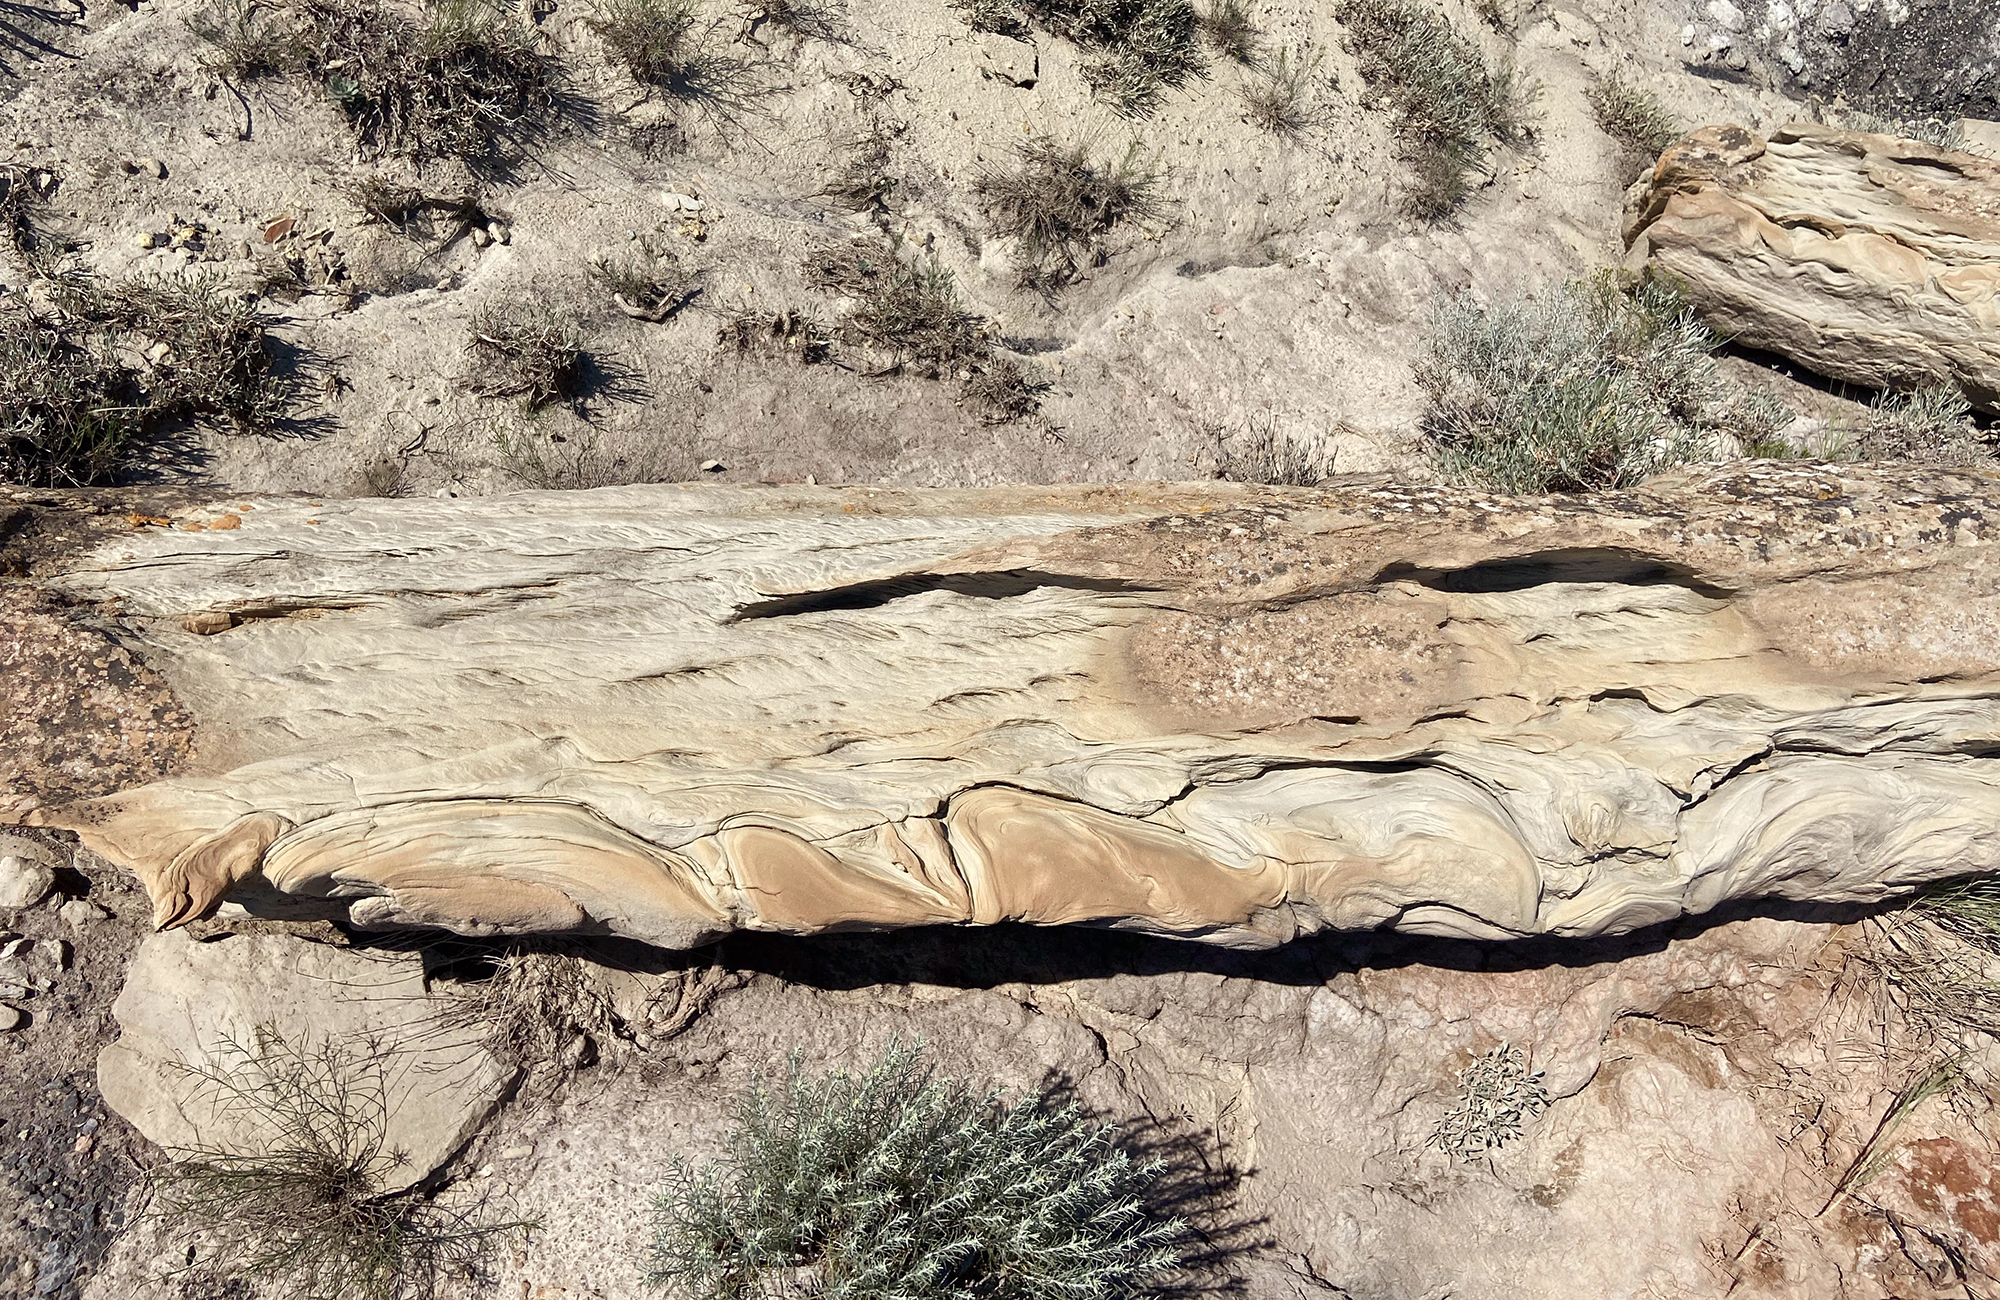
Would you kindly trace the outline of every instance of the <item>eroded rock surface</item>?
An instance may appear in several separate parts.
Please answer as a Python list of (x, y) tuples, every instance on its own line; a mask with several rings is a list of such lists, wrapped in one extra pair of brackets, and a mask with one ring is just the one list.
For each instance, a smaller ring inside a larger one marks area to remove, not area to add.
[(167, 927), (234, 900), (265, 912), (474, 933), (609, 932), (685, 947), (743, 927), (803, 933), (949, 922), (1095, 923), (1257, 947), (1330, 927), (1478, 937), (1622, 932), (1744, 897), (1868, 901), (1941, 878), (1995, 868), (2000, 609), (1989, 533), (2000, 482), (1988, 475), (1758, 464), (1697, 471), (1616, 497), (1523, 502), (1448, 489), (1369, 486), (1287, 493), (1216, 487), (944, 492), (634, 488), (495, 501), (228, 502), (241, 527), (193, 529), (219, 506), (97, 546), (47, 582), (71, 599), (116, 603), (124, 630), (199, 721), (190, 772), (33, 813), (141, 874)]
[(1740, 344), (1782, 354), (1823, 375), (1873, 388), (1907, 389), (1926, 382), (1950, 381), (1988, 409), (2000, 404), (2000, 161), (1895, 137), (1792, 123), (1763, 138), (1739, 126), (1708, 127), (1669, 149), (1629, 195), (1625, 236), (1635, 261), (1646, 260), (1684, 280), (1690, 297), (1711, 325)]

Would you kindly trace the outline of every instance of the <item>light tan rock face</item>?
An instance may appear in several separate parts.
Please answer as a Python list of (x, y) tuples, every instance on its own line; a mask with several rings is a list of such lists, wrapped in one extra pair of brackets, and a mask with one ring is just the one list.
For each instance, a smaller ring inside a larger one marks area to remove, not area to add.
[(1708, 127), (1669, 149), (1628, 196), (1625, 237), (1633, 256), (1679, 276), (1705, 319), (1735, 341), (1792, 358), (1820, 374), (1870, 387), (1906, 389), (1924, 382), (1951, 381), (1989, 410), (2000, 404), (2000, 161), (1897, 137), (1793, 123), (1763, 139), (1739, 126)]
[(297, 1064), (334, 1066), (355, 1096), (363, 1133), (380, 1142), (382, 1190), (397, 1190), (422, 1179), (457, 1152), (491, 1114), (514, 1076), (482, 1046), (425, 1018), (427, 997), (420, 960), (408, 955), (360, 954), (279, 934), (238, 934), (203, 943), (173, 932), (152, 936), (142, 944), (113, 1009), (121, 1036), (99, 1054), (96, 1079), (105, 1101), (155, 1143), (172, 1151), (259, 1151), (275, 1136), (270, 1106), (248, 1105)]
[(141, 874), (169, 927), (232, 899), (265, 913), (340, 915), (363, 927), (437, 926), (465, 933), (610, 932), (681, 947), (742, 927), (795, 932), (1009, 921), (1104, 924), (1255, 948), (1330, 927), (1473, 937), (1618, 933), (1743, 898), (1865, 901), (2000, 863), (1990, 829), (2000, 812), (2000, 579), (1991, 538), (2000, 478), (1972, 472), (1861, 470), (1763, 462), (1695, 471), (1619, 496), (1522, 502), (1451, 489), (1359, 485), (1313, 492), (1190, 487), (959, 492), (646, 487), (486, 500), (223, 503), (240, 528), (135, 530), (76, 559), (51, 583), (68, 599), (104, 601), (198, 723), (192, 767), (108, 797), (31, 811)]

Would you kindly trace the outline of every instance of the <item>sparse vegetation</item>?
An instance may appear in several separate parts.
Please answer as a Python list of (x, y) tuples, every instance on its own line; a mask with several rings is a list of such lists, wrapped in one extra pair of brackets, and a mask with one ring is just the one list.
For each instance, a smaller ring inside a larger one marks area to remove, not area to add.
[(796, 1058), (783, 1081), (758, 1080), (741, 1097), (726, 1156), (718, 1166), (699, 1170), (679, 1161), (658, 1206), (649, 1280), (700, 1300), (767, 1300), (805, 1294), (832, 1300), (1113, 1300), (1156, 1295), (1188, 1256), (1191, 1236), (1179, 1221), (1151, 1210), (1163, 1166), (1134, 1161), (1121, 1150), (1113, 1131), (1039, 1090), (1010, 1105), (998, 1091), (940, 1079), (915, 1048), (893, 1045), (865, 1074), (806, 1075)]
[(1978, 437), (1971, 419), (1971, 407), (1956, 387), (1936, 382), (1907, 393), (1885, 393), (1875, 398), (1857, 448), (1864, 458), (1905, 460), (1947, 466), (1984, 463), (1993, 459), (1991, 449)]
[(1475, 47), (1458, 35), (1446, 20), (1418, 0), (1339, 0), (1333, 13), (1347, 29), (1347, 46), (1370, 85), (1371, 96), (1391, 107), (1394, 128), (1415, 174), (1405, 200), (1410, 213), (1430, 221), (1447, 217), (1470, 193), (1469, 175), (1483, 166), (1494, 143), (1520, 140), (1526, 133), (1527, 108), (1539, 90), (1507, 70), (1490, 70)]
[(163, 428), (179, 420), (205, 419), (237, 433), (274, 433), (292, 402), (292, 384), (275, 373), (264, 320), (254, 307), (206, 280), (148, 276), (109, 284), (73, 271), (41, 281), (38, 299), (0, 302), (0, 481), (55, 486), (104, 484), (140, 459)]
[(1288, 486), (1316, 486), (1332, 475), (1336, 453), (1325, 440), (1305, 437), (1284, 426), (1268, 412), (1253, 413), (1240, 433), (1232, 437), (1218, 426), (1216, 430), (1216, 450), (1219, 476), (1229, 481)]
[(889, 364), (870, 367), (873, 374), (910, 371), (926, 378), (958, 378), (966, 399), (988, 422), (1002, 422), (1034, 413), (1047, 386), (1018, 361), (996, 353), (987, 321), (965, 309), (950, 271), (932, 258), (910, 265), (889, 250), (870, 245), (852, 245), (815, 254), (802, 269), (813, 286), (849, 297), (855, 305), (840, 329), (843, 341), (887, 354)]
[(332, 1043), (294, 1043), (263, 1027), (251, 1042), (224, 1044), (217, 1064), (188, 1067), (229, 1122), (255, 1133), (255, 1142), (180, 1150), (153, 1176), (154, 1208), (167, 1232), (204, 1238), (218, 1266), (302, 1300), (389, 1300), (431, 1296), (449, 1275), (478, 1277), (488, 1252), (502, 1236), (530, 1225), (484, 1221), (469, 1209), (451, 1209), (416, 1190), (387, 1191), (388, 1176), (405, 1158), (387, 1147), (387, 1085), (381, 1056)]
[(684, 266), (672, 248), (648, 239), (641, 239), (636, 250), (619, 258), (596, 257), (591, 264), (591, 275), (609, 290), (616, 306), (627, 316), (650, 323), (664, 323), (690, 304), (703, 292), (703, 273)]
[(1136, 144), (1115, 167), (1091, 162), (1082, 146), (1064, 146), (1045, 136), (1022, 145), (1015, 168), (989, 170), (975, 183), (975, 193), (995, 232), (1017, 241), (1016, 263), (1022, 285), (1050, 292), (1074, 280), (1084, 267), (1096, 264), (1101, 237), (1123, 222), (1159, 219), (1165, 209), (1156, 193), (1157, 175), (1142, 164)]
[(1476, 1058), (1460, 1074), (1460, 1100), (1439, 1120), (1426, 1144), (1440, 1149), (1456, 1162), (1488, 1159), (1493, 1151), (1520, 1137), (1526, 1123), (1551, 1104), (1540, 1072), (1529, 1072), (1526, 1054), (1504, 1041), (1486, 1054)]
[(519, 397), (530, 413), (558, 401), (575, 401), (585, 394), (590, 358), (581, 327), (573, 315), (536, 300), (511, 299), (484, 306), (471, 316), (467, 349), (476, 366), (469, 385), (479, 395)]
[(1683, 135), (1682, 127), (1653, 94), (1624, 80), (1615, 73), (1595, 75), (1584, 92), (1598, 125), (1631, 159), (1649, 164)]
[(849, 43), (850, 39), (842, 7), (823, 0), (745, 0), (754, 15), (752, 21), (764, 24), (799, 39), (815, 39), (834, 44)]
[(1284, 138), (1301, 135), (1312, 122), (1311, 80), (1318, 70), (1319, 58), (1294, 57), (1292, 51), (1282, 48), (1275, 59), (1257, 68), (1245, 82), (1242, 93), (1248, 120), (1257, 127)]
[(720, 126), (731, 127), (757, 112), (766, 92), (755, 66), (729, 52), (720, 19), (704, 18), (698, 0), (597, 0), (585, 22), (601, 41), (610, 60), (647, 91), (696, 110)]
[(19, 254), (30, 255), (37, 253), (41, 243), (41, 223), (48, 201), (61, 185), (61, 175), (53, 169), (12, 164), (0, 164), (0, 238)]
[(1166, 93), (1206, 74), (1207, 64), (1201, 48), (1205, 25), (1192, 0), (951, 0), (973, 29), (1020, 37), (1035, 28), (1068, 40), (1090, 55), (1081, 72), (1097, 98), (1125, 117), (1145, 118), (1157, 110)]
[(851, 143), (846, 161), (840, 171), (818, 192), (848, 210), (859, 212), (885, 212), (897, 184), (889, 172), (891, 154), (888, 134), (879, 126)]
[(245, 81), (265, 76), (298, 75), (316, 82), (340, 106), (365, 147), (417, 159), (451, 157), (485, 167), (551, 126), (563, 102), (559, 65), (531, 23), (484, 0), (432, 0), (414, 13), (354, 0), (242, 0), (196, 18), (190, 27), (210, 45), (209, 66), (226, 79)]
[(820, 364), (831, 359), (835, 336), (824, 323), (809, 313), (792, 310), (775, 312), (734, 311), (726, 317), (718, 333), (721, 344), (738, 352), (791, 357), (803, 364)]
[(1883, 981), (1885, 987), (1936, 1054), (1958, 1056), (1982, 1037), (2000, 1039), (2000, 938), (2000, 878), (1986, 877), (1947, 884), (1929, 891), (1883, 919), (1865, 951), (1865, 959)]
[(1955, 1057), (1931, 1063), (1912, 1076), (1898, 1092), (1866, 1141), (1835, 1185), (1821, 1215), (1880, 1175), (1893, 1162), (1896, 1148), (1892, 1137), (1922, 1104), (1934, 1097), (1950, 1093), (1966, 1081), (1963, 1063)]
[(1260, 34), (1249, 13), (1248, 0), (1215, 0), (1200, 16), (1199, 26), (1202, 37), (1216, 54), (1245, 67), (1254, 67), (1261, 62)]
[(1484, 306), (1466, 292), (1437, 304), (1414, 377), (1430, 400), (1421, 436), (1436, 463), (1453, 479), (1495, 490), (1534, 493), (1626, 487), (1671, 464), (1720, 458), (1776, 436), (1791, 414), (1773, 400), (1747, 391), (1721, 374), (1711, 354), (1719, 343), (1695, 318), (1671, 282), (1651, 278), (1627, 290), (1609, 274), (1563, 285), (1536, 298), (1514, 296)]

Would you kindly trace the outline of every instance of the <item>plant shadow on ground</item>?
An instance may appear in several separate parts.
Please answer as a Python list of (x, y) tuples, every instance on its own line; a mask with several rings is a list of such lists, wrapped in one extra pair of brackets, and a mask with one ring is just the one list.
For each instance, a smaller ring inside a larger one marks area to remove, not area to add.
[(72, 60), (80, 56), (55, 42), (60, 35), (83, 30), (86, 12), (81, 0), (72, 0), (66, 4), (43, 4), (13, 0), (0, 0), (0, 78), (17, 78), (25, 72), (25, 66), (51, 57)]

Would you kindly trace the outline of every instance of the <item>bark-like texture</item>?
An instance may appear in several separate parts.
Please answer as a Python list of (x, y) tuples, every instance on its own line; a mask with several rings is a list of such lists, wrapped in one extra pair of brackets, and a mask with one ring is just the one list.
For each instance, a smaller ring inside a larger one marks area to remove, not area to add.
[(1788, 356), (1822, 375), (1870, 387), (1907, 389), (1926, 382), (1951, 381), (1982, 407), (2000, 405), (2000, 162), (1897, 137), (1792, 124), (1764, 139), (1738, 126), (1707, 127), (1669, 149), (1629, 194), (1625, 236), (1635, 262), (1646, 260), (1680, 278), (1706, 321), (1736, 342)]
[(1441, 488), (1362, 485), (1292, 493), (1213, 486), (967, 491), (637, 488), (466, 501), (226, 502), (95, 547), (44, 581), (72, 598), (107, 602), (198, 722), (192, 769), (103, 798), (29, 810), (142, 875), (167, 926), (233, 899), (264, 912), (343, 915), (364, 927), (437, 926), (468, 933), (611, 932), (681, 947), (742, 927), (797, 932), (968, 922), (1096, 923), (1257, 947), (1328, 927), (1484, 937), (1621, 932), (1742, 898), (1865, 901), (2000, 863), (1989, 829), (2000, 812), (2000, 582), (1991, 541), (2000, 477), (1761, 462), (1693, 471), (1628, 494), (1524, 501)]

